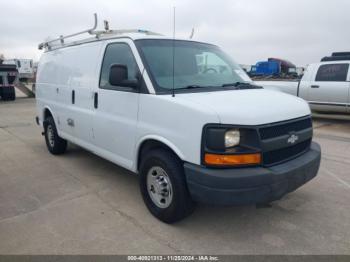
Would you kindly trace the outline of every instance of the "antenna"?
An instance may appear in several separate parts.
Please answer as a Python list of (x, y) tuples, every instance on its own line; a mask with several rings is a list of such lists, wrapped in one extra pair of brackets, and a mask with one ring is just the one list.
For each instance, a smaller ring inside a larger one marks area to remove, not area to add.
[(104, 27), (105, 31), (109, 31), (109, 22), (106, 20), (104, 20)]
[(189, 39), (192, 39), (194, 35), (195, 31), (195, 28), (192, 28), (192, 29)]
[(173, 10), (173, 31), (172, 48), (172, 62), (173, 66), (172, 71), (173, 69), (172, 76), (172, 97), (175, 97), (175, 34), (176, 26), (175, 28), (176, 16), (176, 8), (174, 5)]

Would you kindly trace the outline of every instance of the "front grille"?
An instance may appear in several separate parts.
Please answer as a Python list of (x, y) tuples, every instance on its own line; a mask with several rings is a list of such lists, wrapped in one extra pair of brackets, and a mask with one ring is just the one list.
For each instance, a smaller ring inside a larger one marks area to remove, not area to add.
[[(310, 132), (310, 128), (312, 128), (312, 120), (310, 116), (306, 118), (296, 119), (294, 120), (277, 123), (261, 127), (258, 129), (262, 145), (263, 162), (264, 166), (271, 166), (296, 157), (305, 152), (310, 148), (312, 137), (312, 129)], [(296, 144), (292, 145), (287, 142), (288, 136), (292, 134), (300, 138), (300, 141), (296, 140)]]
[(268, 152), (263, 153), (263, 161), (265, 166), (270, 166), (274, 164), (277, 164), (284, 161), (288, 160), (301, 154), (305, 152), (310, 148), (311, 142), (311, 138), (307, 140), (293, 146), (283, 148)]
[(305, 119), (298, 120), (291, 122), (285, 123), (281, 123), (266, 127), (260, 128), (259, 131), (261, 139), (264, 140), (289, 134), (291, 132), (295, 132), (310, 128), (312, 127), (312, 122), (311, 118), (307, 118)]

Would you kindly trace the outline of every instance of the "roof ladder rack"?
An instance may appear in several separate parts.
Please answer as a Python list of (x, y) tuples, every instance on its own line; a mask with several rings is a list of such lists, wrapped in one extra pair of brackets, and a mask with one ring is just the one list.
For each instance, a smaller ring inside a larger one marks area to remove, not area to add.
[[(105, 35), (119, 35), (131, 33), (140, 33), (148, 35), (163, 35), (158, 33), (146, 30), (138, 29), (127, 29), (113, 30), (109, 30), (109, 26), (107, 21), (104, 21), (105, 29), (100, 31), (95, 31), (97, 27), (98, 22), (97, 15), (98, 14), (94, 13), (94, 24), (92, 28), (76, 33), (65, 36), (61, 35), (60, 37), (44, 42), (39, 44), (38, 49), (41, 50), (45, 48), (49, 50), (54, 46), (56, 47), (56, 45), (52, 45), (58, 41), (61, 46), (61, 47), (65, 46), (65, 39), (88, 33), (88, 34), (93, 35), (97, 38), (100, 38), (100, 36)], [(77, 41), (66, 44), (66, 45), (70, 44), (71, 45), (77, 44), (83, 41), (84, 40), (79, 40), (81, 41)]]
[(44, 48), (50, 48), (50, 44), (55, 42), (59, 40), (62, 45), (64, 44), (64, 39), (70, 38), (75, 36), (87, 33), (92, 34), (92, 33), (97, 27), (97, 15), (98, 14), (94, 13), (94, 25), (92, 28), (76, 33), (65, 36), (62, 36), (62, 35), (58, 38), (41, 43), (38, 47), (39, 49), (40, 50)]

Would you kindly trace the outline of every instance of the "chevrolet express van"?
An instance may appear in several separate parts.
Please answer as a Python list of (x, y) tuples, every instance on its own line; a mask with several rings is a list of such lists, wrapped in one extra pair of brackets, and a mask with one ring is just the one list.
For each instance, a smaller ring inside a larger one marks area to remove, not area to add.
[(255, 85), (240, 67), (216, 45), (189, 40), (173, 39), (157, 35), (151, 32), (138, 30), (133, 33), (114, 32), (96, 33), (95, 37), (66, 44), (61, 38), (56, 45), (45, 43), (39, 47), (46, 49), (40, 60), (37, 76), (37, 122), (43, 127), (47, 148), (53, 154), (64, 154), (69, 141), (139, 175), (140, 189), (144, 202), (151, 213), (163, 222), (172, 223), (183, 219), (192, 212), (197, 202), (218, 205), (246, 205), (271, 202), (298, 188), (316, 176), (319, 168), (321, 152), (319, 145), (312, 141), (313, 131), (309, 105), (301, 99), (281, 92), (269, 91)]

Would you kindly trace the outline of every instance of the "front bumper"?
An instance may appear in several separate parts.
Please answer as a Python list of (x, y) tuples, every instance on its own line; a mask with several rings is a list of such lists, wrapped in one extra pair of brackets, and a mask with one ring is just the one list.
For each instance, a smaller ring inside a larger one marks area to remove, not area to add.
[(204, 203), (218, 205), (246, 205), (260, 203), (267, 203), (281, 198), (286, 194), (295, 190), (316, 176), (319, 168), (321, 157), (321, 150), (319, 145), (313, 142), (309, 151), (294, 159), (284, 163), (267, 168), (261, 167), (222, 169), (214, 169), (187, 163), (184, 166), (188, 188), (194, 201)]

